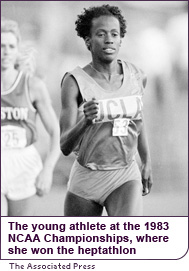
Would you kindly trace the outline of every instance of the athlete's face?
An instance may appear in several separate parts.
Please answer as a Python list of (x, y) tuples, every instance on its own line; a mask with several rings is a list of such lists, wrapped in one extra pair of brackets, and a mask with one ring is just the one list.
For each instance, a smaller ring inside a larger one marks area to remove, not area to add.
[(9, 32), (2, 32), (1, 35), (1, 69), (9, 69), (7, 68), (12, 67), (15, 65), (17, 57), (18, 57), (18, 42), (16, 37), (13, 33)]
[(97, 59), (106, 62), (111, 62), (116, 58), (119, 51), (120, 46), (121, 42), (120, 31), (120, 24), (117, 18), (116, 18), (112, 16), (101, 16), (98, 18), (94, 18), (92, 22), (91, 32), (91, 36), (85, 41), (88, 42), (90, 46), (90, 50), (94, 59)]

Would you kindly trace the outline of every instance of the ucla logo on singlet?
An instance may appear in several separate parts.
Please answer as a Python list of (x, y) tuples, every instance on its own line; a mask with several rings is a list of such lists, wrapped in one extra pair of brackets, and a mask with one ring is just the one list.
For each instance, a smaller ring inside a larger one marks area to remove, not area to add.
[(1, 107), (1, 120), (27, 120), (28, 118), (28, 108), (22, 107)]
[(142, 105), (143, 107), (142, 101), (142, 97), (138, 95), (134, 95), (136, 96), (131, 96), (116, 98), (109, 99), (99, 100), (99, 109), (97, 119), (96, 117), (95, 122), (105, 122), (123, 118), (136, 119), (140, 119), (141, 117)]

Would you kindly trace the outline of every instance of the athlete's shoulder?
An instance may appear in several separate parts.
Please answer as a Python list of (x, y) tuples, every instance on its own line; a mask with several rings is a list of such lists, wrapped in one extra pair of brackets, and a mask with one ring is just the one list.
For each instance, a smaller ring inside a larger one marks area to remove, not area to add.
[(140, 67), (133, 63), (128, 61), (123, 60), (122, 62), (123, 62), (125, 66), (127, 66), (134, 72), (139, 72), (143, 74), (144, 74), (144, 72)]
[(30, 88), (35, 89), (44, 89), (46, 87), (44, 81), (40, 78), (34, 75), (30, 75), (32, 74), (28, 75), (29, 79), (29, 82)]
[(32, 103), (38, 102), (44, 100), (44, 101), (49, 100), (50, 100), (50, 98), (46, 85), (42, 79), (37, 76), (33, 75), (30, 75), (28, 81), (28, 89), (31, 99)]
[(84, 82), (85, 77), (84, 75), (85, 73), (82, 67), (77, 66), (72, 70), (65, 73), (61, 81), (61, 89), (67, 89), (67, 88), (71, 89), (75, 89), (77, 92), (79, 89), (79, 84), (80, 86), (81, 82)]
[(131, 70), (134, 75), (135, 73), (135, 75), (139, 81), (141, 79), (144, 89), (147, 83), (147, 76), (145, 72), (139, 67), (136, 65), (132, 63), (127, 61), (122, 61), (126, 64), (125, 65), (129, 66), (129, 67)]
[(76, 81), (74, 79), (75, 74), (77, 73), (77, 69), (78, 67), (74, 68), (73, 70), (69, 71), (66, 72), (63, 76), (61, 80), (61, 85), (60, 83), (61, 87), (61, 88), (65, 86), (64, 85), (70, 82)]

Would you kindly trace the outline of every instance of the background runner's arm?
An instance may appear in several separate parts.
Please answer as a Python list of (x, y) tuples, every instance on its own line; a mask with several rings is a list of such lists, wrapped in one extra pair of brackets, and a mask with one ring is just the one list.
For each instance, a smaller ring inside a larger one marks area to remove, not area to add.
[(30, 79), (29, 86), (30, 94), (33, 103), (39, 115), (44, 126), (50, 137), (50, 147), (45, 159), (42, 170), (39, 175), (36, 182), (37, 192), (40, 195), (42, 195), (49, 192), (52, 183), (53, 177), (53, 171), (60, 154), (60, 151), (58, 147), (59, 135), (59, 129), (58, 120), (55, 113), (51, 103), (50, 97), (47, 89), (44, 83), (38, 78), (34, 77)]

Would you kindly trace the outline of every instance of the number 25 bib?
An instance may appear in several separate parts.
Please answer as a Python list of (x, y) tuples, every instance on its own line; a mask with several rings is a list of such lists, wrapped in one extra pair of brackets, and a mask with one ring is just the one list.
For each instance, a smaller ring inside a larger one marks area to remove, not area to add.
[(4, 149), (20, 148), (24, 148), (27, 144), (26, 132), (24, 128), (10, 125), (4, 125), (6, 126), (1, 126), (1, 148)]

